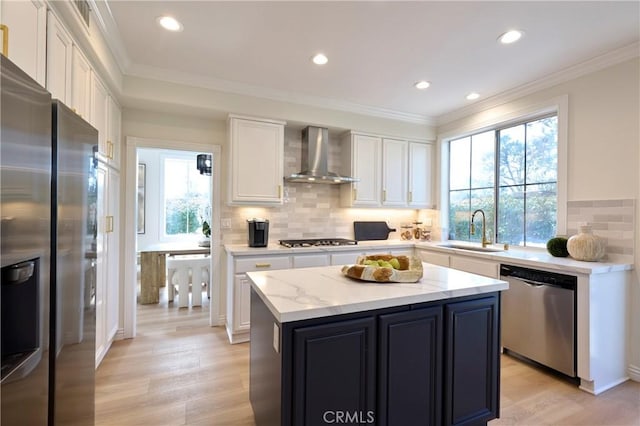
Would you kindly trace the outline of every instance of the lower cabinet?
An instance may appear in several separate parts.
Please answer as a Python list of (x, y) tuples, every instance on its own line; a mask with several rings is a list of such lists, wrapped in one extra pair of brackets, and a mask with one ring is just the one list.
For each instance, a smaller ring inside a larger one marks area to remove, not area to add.
[(383, 426), (428, 425), (481, 425), (498, 416), (499, 386), (499, 297), (497, 293), (364, 312), (360, 313), (279, 324), (257, 294), (251, 290), (251, 321), (259, 326), (251, 328), (251, 364), (250, 397), (257, 425), (325, 425), (329, 423), (374, 424)]
[(441, 425), (442, 401), (442, 308), (437, 306), (379, 316), (378, 348), (379, 360), (377, 425)]
[(292, 424), (299, 425), (324, 425), (335, 421), (336, 412), (355, 413), (359, 418), (375, 411), (376, 368), (376, 352), (375, 317), (369, 317), (327, 324), (293, 329), (293, 348), (292, 393), (293, 397)]
[(444, 425), (473, 425), (484, 424), (488, 421), (497, 417), (499, 413), (499, 379), (500, 375), (499, 332), (499, 297), (490, 297), (445, 305), (445, 342), (444, 417)]

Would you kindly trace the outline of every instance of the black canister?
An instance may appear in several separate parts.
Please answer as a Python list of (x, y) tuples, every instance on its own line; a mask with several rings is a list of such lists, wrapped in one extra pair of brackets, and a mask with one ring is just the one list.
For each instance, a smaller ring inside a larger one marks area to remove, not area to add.
[(255, 218), (247, 220), (248, 226), (248, 245), (251, 247), (266, 247), (268, 243), (269, 221), (265, 219)]

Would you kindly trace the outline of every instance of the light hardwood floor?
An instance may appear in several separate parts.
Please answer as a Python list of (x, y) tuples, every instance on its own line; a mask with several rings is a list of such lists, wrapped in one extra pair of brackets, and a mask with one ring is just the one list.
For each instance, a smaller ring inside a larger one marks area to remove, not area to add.
[[(224, 328), (212, 328), (208, 326), (208, 307), (183, 309), (163, 305), (161, 299), (161, 305), (141, 306), (138, 311), (138, 338), (115, 342), (96, 373), (96, 425), (105, 426), (154, 425), (209, 425), (250, 426), (254, 425), (248, 394), (249, 344), (229, 345)], [(511, 358), (503, 355), (501, 376), (501, 418), (490, 422), (490, 426), (514, 425), (613, 426), (640, 426), (640, 383), (627, 382), (596, 397), (579, 390), (574, 386)]]

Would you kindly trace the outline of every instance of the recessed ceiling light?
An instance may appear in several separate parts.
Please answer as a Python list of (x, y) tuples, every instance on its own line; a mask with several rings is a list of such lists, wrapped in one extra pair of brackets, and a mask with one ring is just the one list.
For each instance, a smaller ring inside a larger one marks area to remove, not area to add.
[(321, 53), (319, 53), (314, 56), (313, 55), (312, 61), (317, 65), (323, 65), (327, 63), (329, 61), (328, 60), (327, 56)]
[(480, 95), (479, 94), (475, 92), (470, 92), (466, 97), (467, 100), (473, 100), (478, 99)]
[(502, 44), (509, 44), (513, 43), (517, 41), (522, 37), (524, 33), (522, 31), (518, 30), (510, 30), (499, 36), (498, 39)]
[(167, 30), (175, 32), (183, 31), (183, 27), (181, 23), (174, 18), (170, 16), (162, 16), (156, 19), (160, 26), (161, 26)]
[(431, 84), (430, 82), (423, 80), (415, 83), (414, 86), (418, 89), (423, 90), (428, 88)]

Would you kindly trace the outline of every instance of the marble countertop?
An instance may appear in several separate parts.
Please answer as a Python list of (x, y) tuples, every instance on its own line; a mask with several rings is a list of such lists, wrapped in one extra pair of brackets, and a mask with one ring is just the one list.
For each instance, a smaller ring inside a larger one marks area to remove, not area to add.
[(438, 246), (443, 242), (430, 242), (428, 243), (416, 243), (415, 247), (443, 253), (461, 255), (491, 260), (502, 263), (507, 263), (527, 267), (542, 268), (546, 270), (550, 270), (562, 272), (571, 272), (587, 274), (596, 274), (632, 270), (634, 265), (630, 263), (604, 262), (592, 262), (580, 261), (567, 257), (568, 258), (553, 257), (544, 250), (540, 249), (517, 249), (511, 248), (505, 251), (488, 252), (476, 251), (455, 248)]
[(632, 270), (634, 263), (616, 262), (591, 262), (579, 261), (569, 258), (559, 258), (551, 256), (543, 249), (524, 249), (511, 247), (508, 251), (484, 252), (439, 246), (444, 242), (426, 242), (398, 240), (379, 240), (377, 241), (359, 241), (357, 245), (308, 247), (296, 248), (287, 248), (275, 243), (263, 248), (254, 248), (239, 244), (235, 245), (225, 245), (226, 252), (234, 256), (245, 256), (281, 254), (285, 255), (348, 251), (389, 250), (411, 249), (415, 247), (443, 253), (461, 255), (523, 266), (563, 272), (570, 272), (588, 274), (596, 274)]
[(345, 277), (341, 272), (341, 266), (334, 266), (255, 272), (247, 273), (253, 288), (265, 303), (271, 312), (280, 323), (330, 316), (439, 300), (499, 291), (508, 289), (508, 283), (503, 281), (424, 263), (424, 276), (418, 283), (377, 283), (361, 281)]
[(412, 249), (415, 245), (413, 241), (393, 240), (377, 240), (375, 241), (360, 241), (354, 245), (330, 246), (318, 246), (289, 248), (282, 246), (277, 243), (271, 243), (266, 247), (251, 247), (241, 244), (223, 245), (227, 253), (236, 256), (244, 256), (282, 254), (295, 254), (316, 253), (329, 252), (352, 251), (365, 251), (375, 249), (400, 249), (405, 248)]

